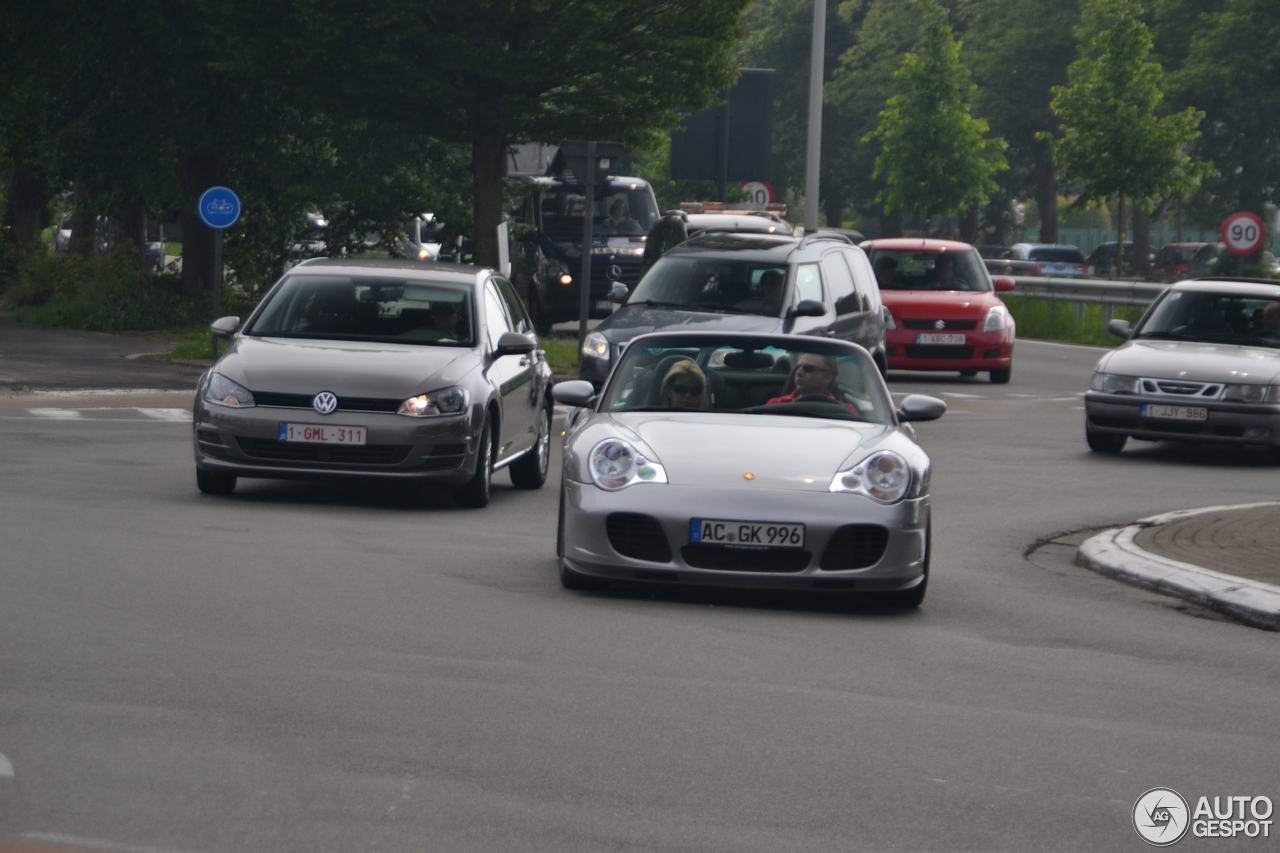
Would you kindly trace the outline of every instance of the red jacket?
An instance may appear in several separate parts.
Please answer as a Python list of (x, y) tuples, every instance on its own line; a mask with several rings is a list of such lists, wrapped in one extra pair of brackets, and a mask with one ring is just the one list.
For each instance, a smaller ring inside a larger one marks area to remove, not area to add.
[[(772, 405), (793, 402), (800, 396), (816, 396), (811, 394), (807, 395), (802, 395), (798, 389), (787, 394), (771, 398), (766, 401), (766, 405)], [(854, 414), (859, 414), (857, 409), (853, 404), (845, 402), (844, 407)], [(829, 392), (824, 395), (833, 402), (837, 402), (835, 396)]]

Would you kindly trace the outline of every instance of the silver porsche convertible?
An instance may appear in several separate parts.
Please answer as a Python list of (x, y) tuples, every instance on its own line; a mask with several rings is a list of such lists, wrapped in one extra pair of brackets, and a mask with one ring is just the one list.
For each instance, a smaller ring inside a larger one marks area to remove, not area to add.
[(578, 407), (565, 436), (557, 544), (561, 582), (571, 589), (617, 580), (683, 584), (875, 593), (892, 604), (914, 608), (924, 599), (930, 563), (930, 463), (909, 422), (938, 419), (946, 409), (943, 400), (910, 394), (896, 408), (870, 354), (854, 343), (803, 336), (730, 333), (659, 332), (631, 341), (598, 396), (588, 381), (564, 382), (552, 389), (557, 403)]

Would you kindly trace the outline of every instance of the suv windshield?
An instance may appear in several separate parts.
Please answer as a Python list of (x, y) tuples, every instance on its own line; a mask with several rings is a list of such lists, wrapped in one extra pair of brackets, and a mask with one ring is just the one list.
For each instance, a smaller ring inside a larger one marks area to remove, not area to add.
[(926, 251), (893, 251), (874, 249), (869, 253), (881, 290), (921, 290), (988, 291), (992, 289), (983, 263), (975, 251), (940, 252)]
[(260, 312), (244, 330), (247, 336), (358, 340), (470, 347), (474, 341), (471, 289), (441, 282), (407, 281), (385, 278), (357, 278), (333, 275), (290, 275), (269, 296)]
[[(610, 184), (602, 194), (598, 193), (591, 206), (593, 221), (593, 237), (598, 238), (614, 236), (639, 237), (647, 234), (658, 217), (657, 205), (651, 188), (646, 183), (619, 182)], [(553, 241), (575, 243), (581, 242), (586, 199), (581, 186), (559, 184), (542, 197), (543, 230)]]
[(1280, 300), (1252, 296), (1185, 290), (1169, 292), (1152, 310), (1135, 332), (1134, 337), (1182, 340), (1206, 340), (1223, 343), (1280, 347)]
[(637, 285), (626, 304), (655, 303), (670, 307), (776, 316), (780, 314), (786, 267), (773, 264), (727, 259), (688, 256), (666, 256), (659, 260)]

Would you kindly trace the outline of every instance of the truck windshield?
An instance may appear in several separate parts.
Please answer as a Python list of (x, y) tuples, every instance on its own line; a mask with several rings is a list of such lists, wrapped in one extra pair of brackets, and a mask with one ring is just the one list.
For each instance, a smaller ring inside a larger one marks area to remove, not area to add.
[[(651, 188), (646, 182), (612, 182), (603, 194), (598, 194), (591, 204), (594, 237), (598, 239), (613, 236), (641, 237), (647, 234), (658, 217), (657, 203)], [(560, 242), (580, 242), (583, 228), (583, 216), (587, 206), (582, 186), (562, 185), (546, 193), (542, 200), (543, 231), (553, 240)]]

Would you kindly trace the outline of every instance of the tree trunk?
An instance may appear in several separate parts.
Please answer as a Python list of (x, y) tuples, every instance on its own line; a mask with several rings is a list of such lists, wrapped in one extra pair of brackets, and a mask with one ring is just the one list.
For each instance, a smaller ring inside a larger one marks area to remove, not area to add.
[(1033, 144), (1034, 164), (1033, 169), (1035, 184), (1035, 194), (1040, 220), (1040, 241), (1047, 243), (1058, 243), (1058, 217), (1056, 172), (1053, 164), (1049, 141), (1039, 139)]
[(1113, 268), (1117, 276), (1122, 276), (1125, 272), (1123, 247), (1125, 232), (1124, 193), (1118, 194), (1118, 205), (1116, 221), (1117, 233), (1116, 259)]
[(146, 218), (142, 203), (134, 202), (126, 206), (122, 215), (121, 232), (122, 238), (136, 247), (140, 254), (145, 253), (146, 243)]
[(826, 202), (825, 209), (826, 226), (838, 228), (842, 227), (843, 219), (843, 203), (841, 199), (829, 197)]
[(959, 226), (960, 229), (959, 238), (962, 242), (972, 243), (976, 242), (979, 220), (979, 210), (977, 205), (971, 205), (960, 219)]
[(196, 208), (201, 194), (208, 188), (221, 184), (216, 155), (211, 152), (189, 152), (179, 164), (179, 184), (185, 197), (179, 215), (183, 236), (182, 259), (182, 289), (189, 294), (205, 293), (211, 297), (214, 284), (214, 231), (203, 223)]
[(502, 221), (503, 203), (503, 168), (507, 147), (504, 136), (490, 128), (482, 128), (473, 133), (472, 146), (473, 193), (473, 228), (472, 241), (475, 264), (497, 268), (498, 260), (497, 228)]
[(97, 216), (92, 197), (80, 181), (74, 185), (74, 207), (72, 217), (72, 230), (68, 250), (70, 254), (88, 258), (94, 255), (98, 241), (97, 228)]
[(1134, 245), (1133, 252), (1133, 273), (1140, 276), (1145, 276), (1150, 270), (1149, 260), (1150, 248), (1150, 233), (1151, 215), (1145, 210), (1135, 205), (1133, 212), (1132, 232)]
[(49, 200), (48, 184), (44, 177), (22, 164), (14, 162), (8, 175), (7, 194), (8, 217), (12, 227), (12, 237), (15, 245), (25, 252), (37, 248), (40, 238), (42, 214)]

